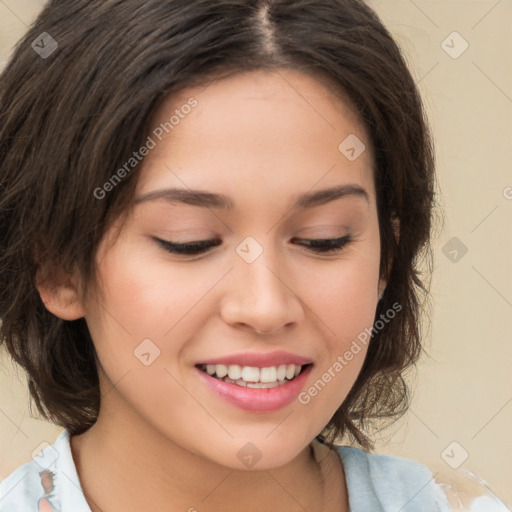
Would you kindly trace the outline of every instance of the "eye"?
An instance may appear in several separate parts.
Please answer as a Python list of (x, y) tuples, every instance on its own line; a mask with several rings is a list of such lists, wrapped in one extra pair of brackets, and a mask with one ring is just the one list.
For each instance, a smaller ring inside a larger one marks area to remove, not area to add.
[(313, 252), (322, 253), (334, 253), (339, 252), (348, 244), (352, 241), (352, 237), (350, 235), (346, 235), (346, 236), (334, 239), (314, 239), (310, 240), (304, 239), (296, 239), (307, 243), (308, 248), (309, 246)]
[[(180, 244), (156, 238), (154, 239), (161, 245), (163, 249), (173, 254), (186, 255), (198, 255), (206, 252), (211, 248), (220, 245), (221, 241), (220, 239), (196, 241)], [(325, 254), (339, 252), (348, 244), (352, 241), (352, 237), (349, 235), (343, 237), (334, 239), (292, 239), (302, 242), (300, 245), (307, 245), (312, 252)]]
[(162, 246), (164, 250), (174, 254), (187, 255), (195, 255), (203, 253), (215, 246), (220, 245), (221, 241), (217, 239), (213, 240), (194, 241), (181, 244), (175, 243), (168, 241), (155, 238), (156, 241)]

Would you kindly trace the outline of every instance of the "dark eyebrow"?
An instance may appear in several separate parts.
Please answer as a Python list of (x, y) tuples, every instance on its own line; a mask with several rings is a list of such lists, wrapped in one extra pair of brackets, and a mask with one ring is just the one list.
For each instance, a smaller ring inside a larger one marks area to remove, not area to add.
[[(228, 210), (231, 210), (236, 206), (232, 199), (224, 195), (198, 190), (175, 188), (167, 188), (149, 192), (135, 199), (136, 204), (163, 199), (169, 202), (179, 202), (194, 206)], [(349, 196), (364, 198), (369, 205), (370, 201), (368, 192), (363, 188), (356, 184), (345, 184), (337, 187), (317, 191), (309, 192), (299, 196), (292, 208), (305, 209), (325, 204), (337, 199)]]

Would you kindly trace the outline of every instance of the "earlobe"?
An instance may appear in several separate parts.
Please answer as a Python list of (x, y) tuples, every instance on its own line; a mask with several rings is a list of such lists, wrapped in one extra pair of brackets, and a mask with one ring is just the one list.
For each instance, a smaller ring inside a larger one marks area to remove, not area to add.
[(81, 318), (85, 315), (81, 300), (74, 282), (70, 279), (69, 281), (58, 285), (43, 283), (37, 283), (36, 286), (39, 292), (42, 301), (45, 305), (46, 309), (58, 317), (69, 321)]
[[(400, 221), (399, 217), (393, 214), (391, 218), (391, 222), (396, 241), (397, 245), (399, 244), (400, 236)], [(382, 298), (387, 285), (387, 281), (382, 278), (379, 281), (378, 292), (378, 296), (379, 302)], [(389, 268), (392, 267), (389, 264)], [(388, 270), (389, 275), (389, 269)]]
[(387, 283), (385, 280), (381, 279), (379, 282), (378, 293), (378, 300), (380, 301), (383, 297), (384, 292), (387, 285)]

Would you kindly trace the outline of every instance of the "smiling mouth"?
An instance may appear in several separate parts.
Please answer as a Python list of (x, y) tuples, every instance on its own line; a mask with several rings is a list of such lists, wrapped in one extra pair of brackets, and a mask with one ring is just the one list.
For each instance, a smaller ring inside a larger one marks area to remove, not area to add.
[(243, 367), (239, 365), (211, 365), (199, 364), (195, 366), (197, 368), (212, 377), (222, 381), (244, 387), (253, 388), (271, 388), (281, 386), (293, 380), (313, 364), (311, 363), (302, 366), (293, 364), (287, 365), (282, 365), (275, 367), (267, 367), (263, 368), (255, 367)]

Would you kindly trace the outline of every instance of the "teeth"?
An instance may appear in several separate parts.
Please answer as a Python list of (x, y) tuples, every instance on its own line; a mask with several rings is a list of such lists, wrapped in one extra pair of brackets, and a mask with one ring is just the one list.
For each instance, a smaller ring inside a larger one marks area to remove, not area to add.
[(213, 373), (216, 373), (217, 377), (222, 378), (228, 374), (228, 370), (227, 366), (223, 365), (209, 365), (207, 366), (212, 366), (214, 370), (212, 374), (213, 376)]
[(282, 384), (276, 381), (275, 382), (269, 383), (248, 383), (247, 382), (246, 387), (250, 388), (261, 389), (273, 388), (282, 385)]
[(241, 371), (241, 379), (245, 381), (246, 382), (258, 382), (260, 379), (260, 369), (255, 367), (243, 367)]
[(242, 371), (242, 367), (238, 365), (230, 365), (228, 368), (228, 376), (231, 380), (235, 381), (241, 378), (242, 374), (241, 369)]
[(291, 380), (300, 373), (302, 366), (293, 364), (262, 368), (236, 365), (225, 365), (220, 364), (216, 365), (201, 365), (201, 369), (205, 370), (209, 375), (214, 376), (227, 382), (237, 383), (237, 384), (248, 387), (262, 387), (258, 384), (266, 384), (265, 387), (275, 387), (266, 385), (274, 383), (278, 385), (286, 379)]
[(268, 383), (275, 382), (277, 379), (277, 371), (275, 367), (266, 367), (261, 369), (260, 382), (264, 383)]
[(285, 379), (286, 377), (287, 370), (287, 366), (285, 365), (281, 365), (277, 368), (276, 377), (277, 375), (277, 380), (281, 381)]
[(271, 383), (267, 383), (255, 382), (257, 383), (245, 382), (242, 378), (235, 381), (228, 378), (230, 377), (226, 377), (222, 379), (225, 382), (235, 384), (244, 387), (252, 388), (257, 389), (264, 389), (277, 387), (285, 384), (285, 381), (280, 381)]

